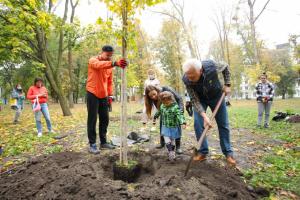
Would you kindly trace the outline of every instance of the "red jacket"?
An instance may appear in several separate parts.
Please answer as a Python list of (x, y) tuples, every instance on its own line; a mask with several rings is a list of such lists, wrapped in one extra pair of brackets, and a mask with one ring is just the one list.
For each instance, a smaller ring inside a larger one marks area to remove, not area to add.
[(101, 56), (97, 56), (89, 59), (88, 68), (88, 76), (86, 86), (86, 90), (91, 93), (93, 93), (96, 97), (100, 98), (104, 98), (108, 96), (112, 96), (113, 88), (112, 84), (113, 80), (113, 72), (112, 74), (113, 62), (111, 61), (107, 61), (102, 59)]
[(35, 101), (37, 95), (41, 94), (46, 93), (46, 97), (43, 96), (39, 97), (39, 103), (46, 103), (48, 99), (48, 93), (47, 89), (43, 86), (39, 88), (35, 86), (31, 86), (28, 91), (27, 94), (27, 99), (31, 100), (32, 103), (34, 103), (34, 99)]

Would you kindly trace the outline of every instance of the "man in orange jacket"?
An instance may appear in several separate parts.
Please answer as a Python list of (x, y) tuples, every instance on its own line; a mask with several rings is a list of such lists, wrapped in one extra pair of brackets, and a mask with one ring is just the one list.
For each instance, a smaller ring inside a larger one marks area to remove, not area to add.
[(112, 98), (113, 93), (112, 88), (113, 76), (112, 71), (114, 66), (117, 66), (123, 69), (128, 65), (125, 59), (120, 59), (117, 61), (112, 61), (112, 57), (114, 52), (113, 47), (106, 45), (102, 47), (102, 52), (97, 56), (93, 57), (89, 59), (88, 68), (88, 76), (86, 85), (87, 95), (87, 107), (88, 113), (87, 128), (89, 143), (90, 144), (89, 151), (90, 153), (97, 154), (100, 152), (97, 148), (96, 141), (96, 129), (97, 115), (99, 115), (99, 127), (100, 147), (103, 148), (112, 149), (115, 147), (107, 143), (106, 137), (107, 129), (109, 122), (109, 113), (108, 113), (110, 98)]

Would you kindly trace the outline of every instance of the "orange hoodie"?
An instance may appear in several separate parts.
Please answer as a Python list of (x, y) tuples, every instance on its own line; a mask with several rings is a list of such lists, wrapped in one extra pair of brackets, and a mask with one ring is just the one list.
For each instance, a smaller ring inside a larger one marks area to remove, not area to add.
[(34, 103), (34, 99), (35, 101), (37, 95), (46, 93), (46, 97), (41, 96), (40, 98), (39, 96), (39, 103), (46, 103), (48, 99), (48, 93), (47, 89), (43, 86), (39, 88), (35, 86), (31, 86), (28, 91), (27, 94), (27, 99), (31, 100), (32, 103)]
[(111, 96), (113, 91), (112, 92), (113, 86), (112, 87), (113, 77), (113, 72), (112, 74), (113, 62), (111, 61), (107, 61), (102, 59), (101, 56), (96, 56), (89, 59), (88, 68), (88, 76), (86, 86), (86, 90), (91, 93), (93, 93), (96, 97), (100, 98), (104, 98), (108, 96)]

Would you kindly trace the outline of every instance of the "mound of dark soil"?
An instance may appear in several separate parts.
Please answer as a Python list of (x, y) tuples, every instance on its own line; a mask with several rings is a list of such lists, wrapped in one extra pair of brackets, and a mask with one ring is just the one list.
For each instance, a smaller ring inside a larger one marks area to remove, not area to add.
[(166, 160), (166, 156), (159, 155), (154, 152), (150, 153), (131, 153), (130, 157), (138, 161), (141, 165), (141, 174), (135, 183), (130, 184), (117, 180), (113, 180), (113, 164), (118, 157), (118, 153), (113, 156), (105, 155), (98, 155), (96, 156), (83, 153), (63, 152), (32, 159), (29, 163), (10, 175), (2, 175), (0, 178), (0, 199), (76, 199), (80, 200), (89, 199), (174, 199), (208, 199), (206, 200), (237, 199), (245, 200), (252, 199), (257, 199), (256, 194), (250, 192), (237, 171), (230, 168), (222, 167), (213, 162), (194, 163), (187, 177), (183, 177), (184, 172), (188, 158), (187, 156), (179, 158), (174, 164)]

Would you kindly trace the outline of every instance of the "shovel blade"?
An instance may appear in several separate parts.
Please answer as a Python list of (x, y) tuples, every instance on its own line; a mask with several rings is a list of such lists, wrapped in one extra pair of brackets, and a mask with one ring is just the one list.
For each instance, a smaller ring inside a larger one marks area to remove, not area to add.
[(184, 175), (184, 177), (186, 177), (190, 168), (193, 161), (194, 156), (198, 155), (197, 154), (197, 150), (194, 146), (193, 148), (193, 154), (191, 156), (186, 168)]

